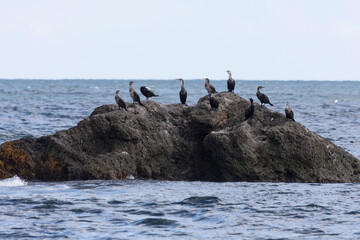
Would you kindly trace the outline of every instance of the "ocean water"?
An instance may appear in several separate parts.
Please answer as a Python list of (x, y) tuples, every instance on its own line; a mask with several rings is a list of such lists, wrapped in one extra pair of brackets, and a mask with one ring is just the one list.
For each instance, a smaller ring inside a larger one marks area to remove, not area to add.
[[(63, 239), (67, 238), (74, 239), (360, 239), (360, 184), (339, 184), (237, 183), (179, 182), (140, 180), (52, 182), (27, 182), (16, 177), (10, 179), (0, 180), (0, 239)], [(38, 137), (74, 126), (101, 104), (114, 104), (114, 93), (118, 88), (124, 100), (129, 102), (128, 81), (116, 80), (0, 80), (0, 143), (24, 137)], [(284, 112), (285, 102), (289, 100), (297, 121), (360, 158), (360, 82), (300, 81), (237, 81), (235, 92), (246, 99), (251, 97), (258, 102), (255, 94), (258, 85), (266, 86), (262, 91), (267, 94), (275, 107), (268, 107), (274, 111)], [(138, 90), (143, 84), (150, 87), (161, 96), (153, 100), (166, 104), (179, 103), (180, 82), (174, 80), (135, 81), (134, 88)], [(185, 86), (188, 92), (188, 104), (193, 105), (206, 93), (203, 80), (185, 81)], [(211, 81), (218, 91), (226, 91), (226, 81)]]
[(7, 239), (160, 239), (360, 239), (360, 184), (331, 184), (243, 183), (180, 182), (141, 180), (53, 182), (25, 182), (15, 177), (11, 179), (0, 181), (0, 238)]

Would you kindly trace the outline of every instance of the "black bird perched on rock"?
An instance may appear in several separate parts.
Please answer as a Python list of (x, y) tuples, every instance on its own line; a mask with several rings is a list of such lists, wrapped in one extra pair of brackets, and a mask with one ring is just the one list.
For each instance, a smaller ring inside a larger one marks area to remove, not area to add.
[(120, 110), (120, 108), (122, 108), (126, 110), (127, 111), (128, 111), (126, 107), (126, 104), (124, 100), (118, 95), (120, 91), (118, 90), (117, 89), (115, 96), (115, 100)]
[(140, 98), (138, 94), (133, 88), (132, 86), (133, 82), (134, 81), (130, 81), (129, 84), (129, 92), (131, 99), (132, 97), (133, 103), (138, 102), (141, 106), (145, 106), (141, 103)]
[(210, 95), (213, 93), (217, 93), (214, 86), (210, 84), (209, 80), (208, 78), (204, 78), (205, 82), (205, 88), (207, 91), (209, 96)]
[(289, 102), (286, 102), (286, 106), (285, 110), (286, 118), (290, 119), (295, 122), (294, 118), (294, 114), (291, 108), (290, 109), (290, 105)]
[(251, 103), (251, 105), (246, 109), (245, 114), (245, 120), (246, 120), (252, 116), (254, 112), (254, 110), (253, 99), (251, 98), (249, 99)]
[(181, 83), (181, 89), (179, 93), (181, 103), (184, 104), (186, 103), (187, 96), (187, 92), (185, 88), (184, 87), (184, 83), (183, 79), (179, 78), (176, 80), (179, 80)]
[(159, 95), (154, 94), (152, 90), (149, 87), (145, 86), (141, 86), (140, 90), (142, 94), (146, 97), (146, 100), (148, 100), (148, 98), (153, 97), (158, 97)]
[(260, 86), (257, 88), (257, 92), (256, 95), (260, 101), (261, 103), (261, 107), (264, 104), (270, 104), (272, 107), (273, 105), (272, 103), (271, 105), (269, 98), (267, 97), (268, 96), (260, 92), (261, 89), (265, 87)]
[(230, 70), (225, 71), (229, 74), (229, 77), (227, 83), (228, 91), (230, 92), (234, 92), (235, 85), (235, 81), (232, 77)]
[(217, 100), (213, 97), (213, 93), (211, 93), (210, 96), (210, 102), (211, 108), (215, 108), (215, 109), (219, 107), (219, 103), (218, 100)]

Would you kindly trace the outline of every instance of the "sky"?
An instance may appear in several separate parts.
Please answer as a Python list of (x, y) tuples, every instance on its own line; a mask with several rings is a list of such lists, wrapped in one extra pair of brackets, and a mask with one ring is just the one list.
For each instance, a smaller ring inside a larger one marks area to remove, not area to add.
[(213, 0), (76, 0), (0, 0), (0, 79), (7, 79), (169, 79), (180, 78), (189, 79), (200, 79), (206, 77), (213, 79), (227, 79), (226, 70), (231, 69), (234, 79), (255, 80), (360, 80), (360, 1), (356, 0)]

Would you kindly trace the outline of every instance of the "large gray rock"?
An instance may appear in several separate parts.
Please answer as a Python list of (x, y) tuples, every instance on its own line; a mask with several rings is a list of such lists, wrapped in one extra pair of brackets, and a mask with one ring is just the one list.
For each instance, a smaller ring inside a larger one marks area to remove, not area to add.
[(128, 104), (129, 111), (118, 110), (116, 105), (106, 105), (96, 108), (91, 115), (72, 128), (52, 135), (34, 139), (26, 139), (5, 143), (0, 146), (0, 178), (6, 178), (16, 174), (25, 179), (34, 180), (120, 179), (130, 175), (140, 178), (179, 180), (238, 181), (326, 182), (360, 182), (360, 165), (358, 159), (334, 144), (309, 130), (300, 123), (290, 121), (282, 114), (273, 112), (255, 103), (255, 112), (252, 118), (244, 122), (244, 112), (250, 103), (233, 93), (224, 92), (216, 95), (221, 104), (215, 111), (210, 108), (208, 96), (201, 98), (196, 106), (187, 106), (178, 104), (165, 105), (150, 101), (144, 101), (145, 108), (135, 104)]

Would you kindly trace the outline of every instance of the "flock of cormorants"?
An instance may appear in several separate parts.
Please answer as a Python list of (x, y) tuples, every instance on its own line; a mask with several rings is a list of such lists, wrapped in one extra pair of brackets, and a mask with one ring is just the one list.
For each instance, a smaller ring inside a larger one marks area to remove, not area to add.
[[(214, 94), (217, 92), (214, 86), (210, 84), (210, 80), (208, 78), (204, 78), (205, 82), (205, 88), (208, 92), (210, 105), (213, 110), (219, 107), (219, 101), (214, 98)], [(261, 107), (266, 104), (273, 106), (268, 97), (268, 96), (260, 92), (261, 89), (265, 87), (262, 86), (258, 86), (256, 95), (261, 103)], [(139, 94), (132, 88), (133, 81), (129, 81), (129, 94), (133, 101), (133, 103), (138, 102), (142, 107), (143, 105), (140, 99)], [(179, 93), (181, 103), (186, 105), (187, 92), (184, 86), (184, 79), (178, 78), (181, 83), (181, 89)], [(141, 86), (140, 90), (142, 94), (146, 97), (146, 100), (151, 97), (158, 97), (159, 95), (154, 94), (150, 88), (145, 86)], [(230, 70), (226, 70), (229, 76), (227, 83), (227, 87), (229, 92), (234, 92), (235, 86), (235, 81), (232, 77)], [(119, 109), (122, 108), (127, 111), (126, 104), (124, 100), (118, 95), (120, 91), (116, 90), (115, 100), (118, 105)], [(253, 99), (250, 98), (251, 105), (246, 109), (245, 114), (245, 120), (249, 119), (253, 115), (254, 111)], [(286, 102), (286, 106), (285, 111), (286, 118), (290, 119), (294, 122), (294, 114), (290, 107), (289, 102)]]

